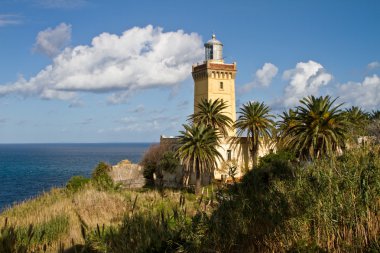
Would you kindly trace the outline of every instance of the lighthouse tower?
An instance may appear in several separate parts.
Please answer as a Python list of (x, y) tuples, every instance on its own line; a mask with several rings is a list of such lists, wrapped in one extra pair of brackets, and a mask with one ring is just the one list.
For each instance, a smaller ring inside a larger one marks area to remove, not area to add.
[[(213, 100), (219, 99), (227, 103), (227, 109), (223, 112), (235, 122), (236, 118), (235, 97), (235, 89), (236, 63), (228, 64), (224, 63), (223, 54), (223, 44), (217, 40), (215, 35), (213, 34), (211, 39), (204, 44), (205, 50), (205, 61), (201, 64), (193, 65), (192, 70), (192, 74), (194, 81), (194, 114), (198, 111), (197, 105), (201, 102), (202, 99)], [(230, 129), (228, 134), (231, 138), (235, 136), (235, 131)]]

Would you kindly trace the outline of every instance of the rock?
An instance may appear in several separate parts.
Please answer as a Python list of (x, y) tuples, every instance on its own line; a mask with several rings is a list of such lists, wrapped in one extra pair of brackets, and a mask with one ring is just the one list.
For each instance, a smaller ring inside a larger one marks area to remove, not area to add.
[(141, 188), (146, 184), (145, 179), (143, 175), (143, 169), (141, 165), (131, 163), (129, 160), (123, 160), (114, 166), (113, 165), (109, 174), (115, 183), (121, 183), (123, 188)]

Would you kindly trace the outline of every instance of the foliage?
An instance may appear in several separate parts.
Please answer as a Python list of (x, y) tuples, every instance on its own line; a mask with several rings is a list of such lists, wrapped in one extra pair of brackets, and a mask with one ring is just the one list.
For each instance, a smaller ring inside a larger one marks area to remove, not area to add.
[(270, 114), (270, 108), (263, 103), (255, 102), (249, 102), (243, 105), (239, 112), (239, 116), (234, 126), (237, 128), (237, 132), (238, 136), (242, 136), (246, 135), (248, 139), (249, 146), (252, 158), (253, 166), (256, 166), (258, 159), (258, 153), (260, 145), (264, 143), (268, 143), (272, 136), (275, 122), (271, 119), (275, 117)]
[(176, 156), (175, 157), (175, 152), (171, 151), (166, 151), (163, 155), (161, 159), (159, 160), (158, 167), (160, 171), (165, 171), (170, 173), (174, 173), (180, 164)]
[(276, 124), (277, 127), (276, 132), (276, 137), (277, 147), (281, 150), (287, 149), (286, 148), (286, 144), (288, 141), (290, 137), (289, 137), (285, 134), (292, 128), (296, 125), (296, 117), (297, 113), (296, 111), (292, 109), (288, 109), (288, 111), (284, 111), (281, 115), (278, 115), (280, 119)]
[(90, 182), (90, 179), (86, 178), (82, 176), (74, 176), (70, 178), (66, 185), (66, 189), (71, 192), (77, 192), (77, 191), (82, 189), (86, 184)]
[[(59, 215), (51, 218), (49, 221), (39, 224), (35, 224), (33, 228), (33, 232), (34, 236), (30, 241), (31, 243), (36, 244), (40, 243), (42, 241), (48, 244), (54, 241), (59, 239), (60, 236), (68, 231), (69, 221), (67, 215)], [(24, 227), (18, 227), (17, 232), (20, 238), (24, 238), (20, 240), (26, 244), (25, 238), (28, 238), (30, 228)]]
[(345, 145), (348, 128), (348, 124), (344, 113), (339, 109), (341, 105), (334, 106), (335, 98), (333, 101), (330, 96), (320, 97), (310, 96), (300, 100), (301, 105), (297, 106), (295, 112), (296, 115), (291, 116), (292, 123), (292, 127), (286, 127), (286, 120), (283, 120), (280, 124), (285, 129), (281, 137), (283, 145), (287, 148), (295, 151), (300, 158), (307, 159), (313, 159), (325, 156), (331, 156), (344, 149)]
[(8, 224), (8, 219), (5, 219), (5, 223), (0, 229), (0, 252), (9, 253), (24, 253), (31, 252), (35, 253), (42, 252), (46, 252), (47, 248), (48, 247), (46, 243), (44, 245), (43, 240), (45, 233), (43, 230), (41, 233), (36, 234), (33, 225), (30, 225), (26, 231), (26, 233), (20, 233), (19, 229), (14, 226)]
[[(172, 211), (166, 210), (136, 215), (132, 214), (126, 217), (120, 228), (114, 228), (102, 236), (94, 237), (89, 241), (98, 246), (101, 252), (125, 252), (129, 249), (135, 252), (285, 252), (376, 252), (380, 247), (378, 236), (380, 229), (379, 223), (380, 197), (380, 157), (371, 151), (358, 149), (349, 151), (334, 162), (322, 159), (304, 164), (298, 164), (291, 153), (281, 152), (277, 154), (271, 154), (261, 159), (258, 168), (247, 173), (242, 182), (220, 192), (221, 196), (219, 206), (210, 214), (200, 210), (193, 216), (187, 215), (184, 208), (173, 207)], [(181, 196), (180, 207), (185, 200)]]
[(217, 251), (224, 252), (267, 252), (290, 251), (294, 252), (307, 251), (334, 251), (347, 252), (360, 251), (368, 247), (374, 248), (379, 247), (379, 243), (376, 239), (380, 231), (379, 223), (380, 173), (380, 159), (371, 152), (360, 150), (352, 150), (339, 158), (335, 165), (328, 160), (318, 160), (300, 167), (291, 161), (289, 154), (273, 154), (260, 160), (259, 169), (250, 171), (244, 178), (243, 182), (225, 194), (229, 196), (213, 214), (211, 218), (210, 228), (205, 245)]
[[(103, 225), (82, 225), (82, 235), (84, 244), (73, 247), (78, 252), (262, 252), (375, 252), (380, 249), (379, 235), (380, 227), (380, 160), (378, 147), (350, 149), (333, 161), (329, 159), (317, 159), (306, 163), (297, 161), (292, 153), (282, 152), (270, 154), (260, 159), (257, 169), (249, 171), (240, 183), (200, 196), (171, 192), (167, 191), (165, 199), (155, 191), (139, 192), (124, 191), (124, 200), (118, 208), (128, 207), (121, 219), (120, 225), (114, 222), (111, 226)], [(44, 238), (49, 238), (47, 234), (56, 235), (50, 240), (57, 240), (61, 230), (57, 224), (65, 224), (66, 216), (53, 216), (58, 219), (34, 225), (32, 234), (21, 227), (24, 232), (0, 232), (1, 248), (5, 245), (25, 246), (30, 234), (36, 238), (40, 237), (42, 229), (46, 231)], [(70, 210), (77, 208), (77, 216), (82, 217), (82, 224), (89, 223), (81, 211), (81, 206), (86, 205), (86, 200), (97, 192), (91, 192), (80, 198), (76, 195), (89, 190), (90, 185), (73, 194), (74, 198), (67, 203), (77, 202), (79, 206), (71, 206)], [(107, 206), (107, 214), (115, 200), (98, 203), (101, 209)], [(39, 245), (29, 244), (30, 249), (42, 249), (47, 240), (43, 239)], [(107, 199), (122, 193), (106, 191), (97, 194), (108, 194)], [(86, 212), (95, 210), (96, 201), (90, 201), (93, 205), (84, 207)], [(93, 200), (102, 201), (99, 195), (95, 195)], [(46, 205), (50, 202), (45, 199), (40, 204)], [(67, 199), (67, 193), (61, 196)], [(68, 221), (74, 219), (72, 215)]]
[(213, 100), (202, 99), (200, 103), (196, 105), (198, 111), (193, 114), (189, 116), (189, 121), (194, 124), (202, 124), (206, 126), (211, 127), (217, 131), (218, 136), (220, 135), (224, 137), (228, 137), (228, 130), (232, 130), (233, 120), (223, 112), (229, 107), (226, 102), (219, 99)]
[[(165, 153), (171, 151), (169, 145), (159, 144), (152, 144), (148, 149), (144, 154), (144, 155), (140, 163), (141, 166), (143, 166), (143, 174), (146, 180), (147, 184), (147, 186), (153, 186), (155, 182), (154, 181), (154, 177), (153, 175), (155, 174), (157, 178), (162, 179), (163, 175), (162, 174), (161, 167), (159, 167), (159, 164)], [(169, 170), (172, 168), (170, 166)]]
[(231, 178), (233, 182), (235, 182), (236, 176), (238, 173), (239, 165), (237, 160), (235, 159), (231, 159), (233, 160), (230, 160), (222, 162), (221, 166), (219, 170), (222, 173), (227, 175)]
[(213, 128), (201, 124), (199, 125), (184, 125), (185, 131), (180, 131), (181, 135), (179, 137), (179, 147), (176, 153), (177, 156), (185, 167), (188, 173), (191, 171), (195, 172), (196, 176), (196, 193), (200, 193), (201, 181), (201, 174), (210, 171), (212, 172), (216, 166), (217, 159), (223, 160), (222, 156), (217, 149), (218, 145), (218, 138)]
[(376, 143), (380, 143), (380, 118), (378, 119), (374, 119), (368, 124), (367, 129), (369, 136), (373, 136), (375, 139)]
[(348, 123), (348, 129), (349, 137), (355, 141), (353, 142), (357, 142), (358, 137), (367, 135), (367, 127), (369, 123), (369, 114), (363, 111), (360, 107), (354, 106), (352, 106), (344, 111), (344, 114)]
[(369, 119), (372, 120), (380, 120), (380, 110), (375, 110), (371, 111), (371, 113), (369, 113)]
[(108, 190), (115, 189), (116, 186), (115, 186), (111, 177), (108, 173), (111, 169), (111, 167), (109, 164), (102, 162), (100, 162), (94, 169), (92, 173), (92, 181), (99, 189), (103, 189), (105, 190), (110, 189)]

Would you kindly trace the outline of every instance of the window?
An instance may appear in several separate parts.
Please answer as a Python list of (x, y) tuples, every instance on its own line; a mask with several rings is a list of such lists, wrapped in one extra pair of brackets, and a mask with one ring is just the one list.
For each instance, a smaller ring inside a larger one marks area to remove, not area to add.
[(223, 86), (223, 82), (220, 82), (220, 89), (221, 89), (225, 88)]
[(227, 159), (229, 162), (232, 158), (232, 151), (231, 150), (227, 150)]

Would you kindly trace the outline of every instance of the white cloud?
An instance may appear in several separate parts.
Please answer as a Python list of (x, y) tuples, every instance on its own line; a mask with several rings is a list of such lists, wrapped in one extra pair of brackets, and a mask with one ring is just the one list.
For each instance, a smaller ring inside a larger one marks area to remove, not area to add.
[(273, 78), (277, 75), (278, 71), (278, 69), (274, 64), (270, 63), (265, 63), (262, 68), (257, 70), (255, 74), (255, 77), (253, 81), (243, 86), (240, 91), (243, 92), (247, 92), (254, 88), (254, 87), (258, 87), (262, 86), (264, 87), (268, 87), (272, 81)]
[(375, 61), (373, 62), (372, 62), (367, 65), (368, 69), (372, 70), (373, 69), (380, 68), (380, 62), (376, 61)]
[(5, 26), (12, 25), (16, 25), (21, 23), (20, 16), (16, 15), (8, 14), (0, 14), (0, 27)]
[(39, 6), (44, 8), (53, 9), (70, 9), (77, 8), (81, 7), (85, 5), (87, 1), (85, 0), (34, 0), (35, 3)]
[(93, 39), (91, 45), (82, 45), (71, 48), (66, 48), (53, 59), (53, 63), (28, 80), (21, 78), (16, 82), (6, 85), (0, 85), (0, 95), (6, 95), (12, 93), (27, 96), (37, 96), (48, 99), (72, 100), (77, 98), (77, 91), (101, 92), (120, 91), (111, 96), (114, 103), (121, 103), (129, 96), (125, 95), (133, 91), (157, 87), (174, 86), (180, 83), (189, 76), (192, 63), (199, 61), (203, 55), (203, 50), (201, 37), (195, 33), (188, 34), (181, 30), (174, 32), (164, 32), (162, 28), (155, 28), (150, 25), (143, 28), (135, 27), (126, 31), (120, 36), (113, 34), (103, 33)]
[(62, 49), (68, 45), (71, 39), (71, 26), (64, 23), (60, 23), (57, 27), (53, 28), (48, 28), (45, 30), (39, 32), (36, 38), (36, 41), (34, 47), (34, 51), (39, 52), (45, 54), (50, 57), (56, 56)]
[(343, 84), (338, 87), (339, 95), (343, 101), (345, 101), (349, 104), (359, 106), (364, 108), (371, 109), (379, 108), (380, 104), (380, 78), (376, 75), (372, 75), (374, 76), (365, 77), (363, 82), (350, 82)]
[(283, 76), (284, 79), (289, 81), (289, 83), (285, 89), (283, 104), (287, 107), (296, 105), (299, 101), (302, 98), (309, 95), (318, 95), (319, 89), (323, 86), (327, 85), (332, 79), (332, 75), (326, 72), (326, 71), (322, 65), (316, 62), (312, 61), (304, 62), (297, 63), (296, 68), (284, 71)]
[(278, 72), (278, 68), (274, 65), (270, 63), (265, 63), (262, 68), (256, 71), (256, 79), (259, 86), (269, 86), (269, 85), (272, 81), (272, 79), (276, 76)]

